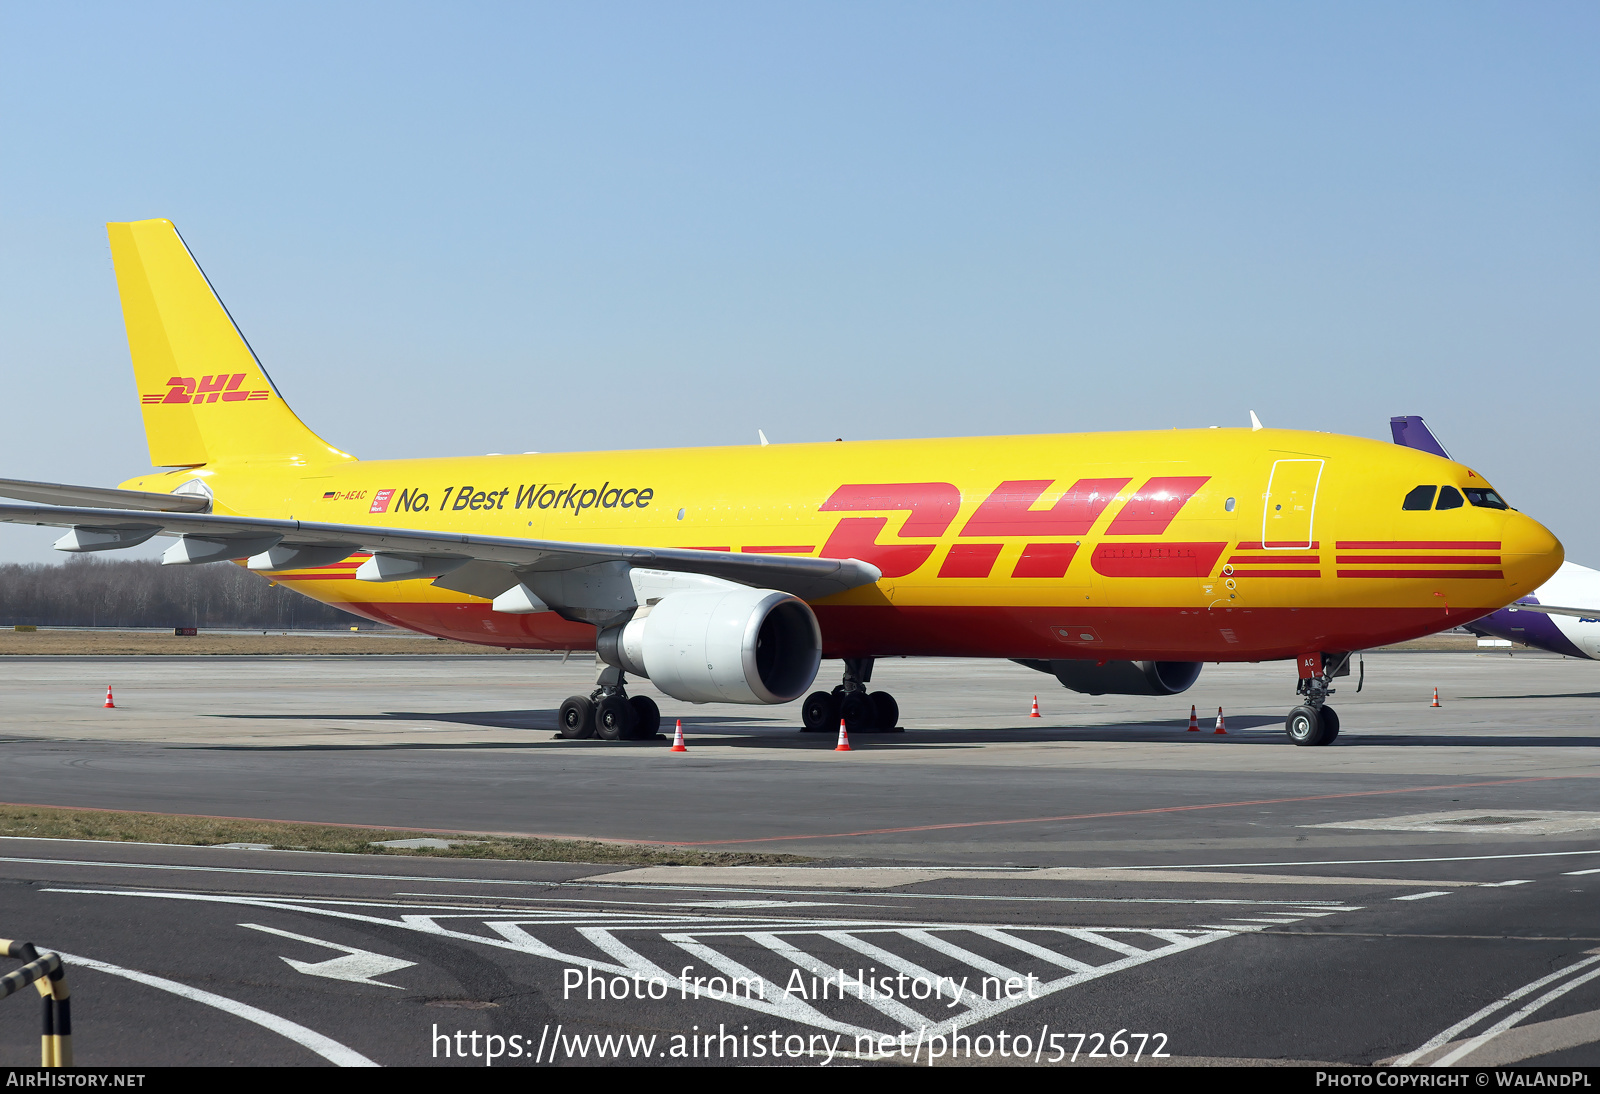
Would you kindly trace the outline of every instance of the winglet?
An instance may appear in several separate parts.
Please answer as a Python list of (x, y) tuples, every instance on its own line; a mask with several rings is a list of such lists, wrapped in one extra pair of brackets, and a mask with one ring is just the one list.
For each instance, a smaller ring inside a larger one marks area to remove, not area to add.
[(1426, 425), (1421, 416), (1393, 416), (1390, 420), (1391, 430), (1394, 443), (1440, 456), (1448, 459), (1452, 458)]

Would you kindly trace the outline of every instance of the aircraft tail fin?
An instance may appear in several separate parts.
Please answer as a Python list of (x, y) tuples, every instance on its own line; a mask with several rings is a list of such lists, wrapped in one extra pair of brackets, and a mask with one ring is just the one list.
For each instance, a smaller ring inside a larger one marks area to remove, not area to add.
[(155, 466), (189, 466), (226, 463), (291, 461), (318, 464), (355, 459), (327, 443), (305, 426), (284, 401), (170, 221), (160, 219), (107, 225), (151, 460)]
[(1440, 456), (1448, 459), (1452, 458), (1425, 423), (1421, 416), (1395, 416), (1390, 419), (1391, 430), (1394, 443)]

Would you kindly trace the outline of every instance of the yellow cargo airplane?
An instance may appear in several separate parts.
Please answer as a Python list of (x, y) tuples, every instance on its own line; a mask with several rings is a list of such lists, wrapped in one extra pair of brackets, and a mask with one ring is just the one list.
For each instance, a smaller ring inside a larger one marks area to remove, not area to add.
[(375, 461), (361, 461), (312, 434), (283, 399), (168, 220), (108, 225), (150, 455), (157, 469), (110, 489), (4, 480), (0, 494), (35, 504), (0, 506), (0, 520), (68, 528), (56, 548), (76, 552), (128, 548), (157, 535), (175, 537), (164, 564), (238, 561), (303, 594), (373, 620), (451, 639), (513, 648), (598, 651), (595, 691), (567, 699), (558, 715), (564, 736), (622, 739), (655, 735), (661, 715), (649, 697), (626, 695), (628, 673), (687, 703), (786, 704), (807, 694), (825, 657), (844, 659), (843, 684), (807, 696), (801, 714), (806, 731), (894, 729), (899, 715), (892, 696), (868, 690), (874, 658), (906, 655), (1008, 658), (1053, 675), (1074, 692), (1161, 695), (1187, 690), (1206, 661), (1295, 660), (1300, 698), (1285, 726), (1296, 745), (1331, 743), (1340, 723), (1325, 701), (1354, 651), (1416, 637), (1476, 619), (1533, 591), (1558, 569), (1564, 551), (1545, 527), (1508, 507), (1474, 469), (1422, 451), (1353, 437), (1261, 427)]

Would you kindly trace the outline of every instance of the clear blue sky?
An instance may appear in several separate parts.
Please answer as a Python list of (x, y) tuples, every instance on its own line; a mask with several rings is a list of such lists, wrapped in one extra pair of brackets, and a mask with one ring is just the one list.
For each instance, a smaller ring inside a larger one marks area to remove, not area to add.
[[(1600, 566), (1600, 511), (1593, 500), (1600, 267), (1600, 6), (1584, 3), (921, 3), (7, 4), (0, 21), (0, 360), (6, 385), (0, 475), (108, 484), (144, 469), (146, 460), (103, 222), (154, 217), (174, 219), (293, 407), (330, 440), (362, 457), (748, 443), (759, 426), (775, 441), (1244, 424), (1251, 408), (1270, 424), (1386, 437), (1391, 413), (1423, 413), (1451, 448), (1562, 537), (1574, 561)], [(0, 528), (0, 559), (46, 559), (52, 532)]]

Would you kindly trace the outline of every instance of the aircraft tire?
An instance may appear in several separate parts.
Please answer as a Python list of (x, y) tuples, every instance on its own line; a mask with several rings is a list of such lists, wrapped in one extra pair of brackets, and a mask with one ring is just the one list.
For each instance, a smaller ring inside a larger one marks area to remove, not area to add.
[(634, 713), (633, 725), (626, 739), (637, 740), (646, 740), (654, 738), (660, 729), (661, 717), (658, 705), (649, 696), (631, 696), (628, 702)]
[(1307, 705), (1301, 705), (1292, 709), (1286, 719), (1285, 728), (1290, 741), (1298, 746), (1315, 746), (1325, 744), (1328, 736), (1325, 722), (1318, 709)]
[(601, 739), (611, 741), (627, 739), (634, 720), (634, 713), (626, 697), (614, 694), (602, 697), (594, 706), (595, 735)]
[(572, 696), (563, 702), (558, 713), (559, 736), (566, 739), (586, 739), (594, 736), (595, 730), (594, 710), (591, 701), (586, 696)]
[(891, 694), (884, 691), (873, 692), (869, 697), (874, 705), (875, 713), (875, 727), (878, 731), (885, 732), (892, 731), (898, 726), (899, 716), (898, 704)]
[(829, 692), (817, 691), (808, 696), (802, 706), (802, 732), (827, 732), (837, 726), (839, 719), (838, 702), (835, 696)]
[(871, 698), (865, 692), (852, 692), (845, 695), (839, 707), (841, 717), (848, 732), (855, 733), (870, 732), (878, 728), (877, 723), (878, 711)]
[(1330, 745), (1337, 739), (1340, 729), (1339, 717), (1333, 708), (1324, 705), (1320, 710), (1325, 732), (1321, 745)]

